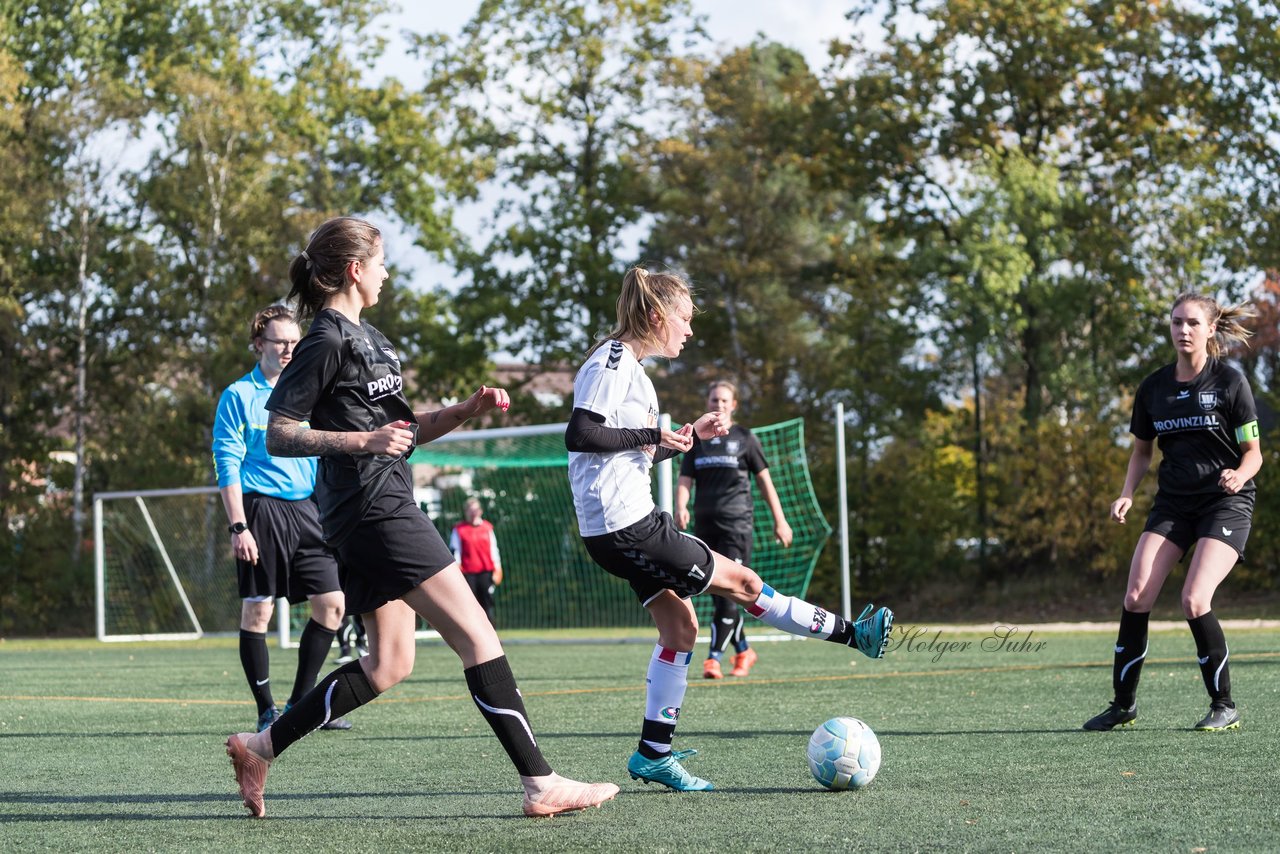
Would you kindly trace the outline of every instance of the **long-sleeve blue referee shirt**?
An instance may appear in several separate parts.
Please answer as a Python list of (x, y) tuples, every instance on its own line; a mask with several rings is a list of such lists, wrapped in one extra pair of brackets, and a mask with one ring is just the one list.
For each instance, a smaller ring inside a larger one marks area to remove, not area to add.
[(308, 498), (314, 491), (317, 467), (317, 458), (279, 457), (270, 455), (266, 450), (267, 401), (274, 389), (267, 381), (259, 366), (255, 365), (252, 371), (230, 385), (222, 393), (216, 410), (212, 447), (219, 488), (239, 483), (244, 493), (252, 492), (288, 500)]

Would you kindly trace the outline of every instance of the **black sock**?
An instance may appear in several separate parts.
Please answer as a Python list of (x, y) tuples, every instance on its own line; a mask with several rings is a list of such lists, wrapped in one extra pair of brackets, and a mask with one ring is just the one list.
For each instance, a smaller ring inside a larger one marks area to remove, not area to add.
[(736, 603), (723, 597), (712, 595), (713, 611), (710, 638), (710, 657), (719, 659), (726, 650), (733, 634), (735, 614), (728, 609), (732, 607), (733, 611), (737, 611)]
[(854, 622), (847, 620), (843, 617), (838, 615), (833, 615), (835, 619), (835, 626), (830, 636), (825, 639), (831, 642), (846, 645), (854, 648), (858, 647), (854, 636)]
[(299, 652), (298, 665), (292, 692), (288, 701), (290, 705), (295, 704), (314, 684), (335, 637), (337, 631), (328, 629), (311, 618), (304, 628), (299, 641)]
[[(645, 719), (642, 722), (642, 730), (638, 747), (638, 751), (642, 756), (654, 760), (660, 759), (670, 754), (676, 725)], [(668, 750), (661, 752), (652, 747), (650, 743), (657, 743), (666, 745)]]
[(348, 663), (327, 675), (275, 722), (271, 728), (272, 750), (277, 757), (290, 745), (327, 722), (346, 714), (374, 699), (378, 694), (369, 682), (358, 660)]
[(355, 628), (354, 618), (349, 615), (344, 618), (337, 631), (336, 636), (342, 652), (347, 653), (354, 644)]
[(241, 663), (250, 689), (256, 702), (259, 716), (273, 706), (274, 702), (270, 686), (269, 658), (265, 632), (251, 632), (241, 628), (240, 633), (239, 647)]
[(1137, 688), (1142, 667), (1147, 651), (1149, 612), (1132, 612), (1122, 608), (1122, 613), (1113, 662), (1113, 686), (1115, 703), (1130, 709), (1135, 703)]
[(743, 614), (741, 609), (736, 607), (735, 602), (735, 622), (731, 639), (734, 648), (737, 653), (743, 653), (750, 647), (745, 635)]
[(526, 776), (544, 776), (553, 772), (535, 742), (517, 685), (506, 657), (500, 657), (465, 669), (464, 674), (473, 700), (492, 729), (520, 774)]
[(1228, 664), (1229, 652), (1220, 623), (1211, 610), (1199, 617), (1187, 619), (1196, 643), (1198, 660), (1203, 680), (1210, 697), (1212, 706), (1223, 708), (1234, 708), (1235, 705), (1231, 698), (1230, 677)]

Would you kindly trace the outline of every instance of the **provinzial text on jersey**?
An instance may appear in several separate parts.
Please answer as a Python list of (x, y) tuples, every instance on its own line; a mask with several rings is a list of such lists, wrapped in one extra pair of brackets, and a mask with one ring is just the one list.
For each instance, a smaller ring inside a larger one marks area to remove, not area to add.
[(377, 380), (371, 381), (367, 383), (369, 397), (375, 400), (385, 396), (399, 392), (403, 385), (402, 377), (398, 375), (392, 374)]
[(726, 455), (719, 456), (709, 456), (701, 457), (695, 460), (695, 465), (697, 468), (710, 467), (725, 467), (738, 468), (739, 464), (738, 456)]
[(1179, 430), (1199, 428), (1213, 428), (1220, 425), (1216, 414), (1207, 414), (1166, 419), (1153, 421), (1153, 425), (1157, 432), (1161, 433)]

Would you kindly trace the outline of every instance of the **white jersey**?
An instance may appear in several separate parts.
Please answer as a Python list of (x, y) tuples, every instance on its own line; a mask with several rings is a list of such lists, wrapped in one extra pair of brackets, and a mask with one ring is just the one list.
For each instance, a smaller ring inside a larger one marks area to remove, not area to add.
[[(650, 471), (656, 446), (651, 446), (609, 453), (570, 452), (568, 469), (580, 533), (584, 537), (601, 535), (623, 529), (647, 516), (655, 507), (651, 492)], [(658, 426), (658, 404), (654, 386), (637, 359), (621, 342), (610, 340), (602, 344), (587, 360), (576, 375), (574, 383), (574, 406), (605, 417), (604, 426), (614, 428), (650, 428)]]

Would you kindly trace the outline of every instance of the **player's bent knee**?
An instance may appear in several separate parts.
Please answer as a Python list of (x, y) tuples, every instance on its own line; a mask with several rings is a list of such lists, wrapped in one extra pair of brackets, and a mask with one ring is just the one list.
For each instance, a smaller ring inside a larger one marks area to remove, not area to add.
[(315, 621), (328, 629), (336, 631), (340, 627), (344, 614), (345, 599), (341, 592), (337, 593), (321, 594), (312, 598), (312, 616)]
[(685, 624), (665, 627), (660, 633), (660, 643), (669, 648), (679, 650), (690, 650), (696, 645), (698, 629), (696, 622), (692, 622)]
[(367, 673), (367, 678), (374, 690), (381, 694), (408, 678), (413, 669), (413, 659), (391, 661), (383, 660), (374, 665)]
[(718, 556), (714, 580), (715, 586), (721, 595), (741, 605), (753, 604), (759, 597), (763, 589), (763, 583), (759, 576), (751, 569), (734, 561)]
[(1135, 613), (1146, 613), (1151, 611), (1154, 603), (1155, 595), (1158, 591), (1152, 592), (1145, 589), (1128, 591), (1124, 597), (1123, 606), (1125, 610)]
[(1208, 613), (1212, 608), (1211, 599), (1206, 599), (1199, 596), (1184, 596), (1182, 599), (1182, 605), (1184, 616), (1188, 619), (1194, 619)]
[(241, 630), (260, 633), (266, 632), (274, 609), (271, 601), (262, 602), (244, 601), (242, 606), (241, 625)]

